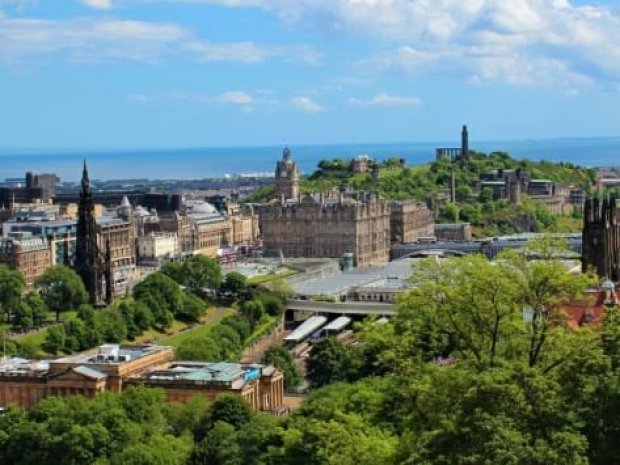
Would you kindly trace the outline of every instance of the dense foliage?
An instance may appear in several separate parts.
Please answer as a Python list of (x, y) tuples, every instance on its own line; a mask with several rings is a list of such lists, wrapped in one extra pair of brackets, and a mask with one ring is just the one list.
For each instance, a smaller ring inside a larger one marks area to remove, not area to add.
[[(104, 394), (89, 402), (78, 398), (44, 400), (32, 413), (11, 409), (0, 418), (0, 464), (142, 464), (295, 465), (302, 464), (375, 465), (478, 465), (604, 465), (620, 463), (620, 308), (608, 305), (602, 327), (571, 329), (560, 305), (567, 299), (578, 298), (594, 281), (591, 276), (570, 274), (561, 263), (547, 260), (553, 247), (541, 241), (534, 251), (541, 260), (528, 261), (525, 254), (507, 253), (494, 263), (472, 256), (438, 262), (430, 260), (417, 267), (413, 277), (416, 286), (399, 297), (398, 313), (388, 324), (365, 323), (357, 333), (358, 344), (346, 346), (331, 338), (315, 346), (308, 366), (312, 384), (318, 387), (297, 412), (285, 419), (252, 413), (239, 397), (223, 396), (207, 409), (199, 398), (184, 406), (163, 404), (161, 391), (134, 388), (121, 395)], [(221, 337), (249, 333), (251, 321), (241, 314), (227, 321)], [(283, 367), (289, 362), (281, 349), (270, 349), (269, 359)], [(79, 309), (87, 319), (88, 308)]]
[(112, 306), (96, 312), (92, 307), (84, 304), (80, 305), (76, 316), (65, 319), (62, 324), (49, 329), (42, 348), (50, 354), (67, 353), (89, 349), (103, 343), (112, 342), (119, 343), (128, 339), (133, 340), (149, 329), (164, 331), (171, 326), (175, 319), (187, 322), (197, 322), (207, 312), (207, 303), (188, 289), (183, 289), (178, 282), (161, 272), (157, 272), (150, 275), (133, 288), (133, 298), (121, 299)]

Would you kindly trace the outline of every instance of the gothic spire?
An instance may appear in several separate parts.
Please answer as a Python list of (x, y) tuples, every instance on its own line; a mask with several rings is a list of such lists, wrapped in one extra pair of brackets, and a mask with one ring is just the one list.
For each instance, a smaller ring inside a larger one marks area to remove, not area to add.
[(89, 177), (88, 170), (86, 162), (84, 158), (83, 171), (81, 183), (83, 189), (87, 189), (89, 186)]

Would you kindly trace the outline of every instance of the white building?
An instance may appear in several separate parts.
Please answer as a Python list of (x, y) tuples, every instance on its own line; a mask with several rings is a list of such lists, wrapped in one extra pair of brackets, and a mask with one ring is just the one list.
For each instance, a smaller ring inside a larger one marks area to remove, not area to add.
[(140, 261), (155, 262), (159, 261), (163, 259), (175, 257), (180, 253), (178, 239), (177, 235), (173, 233), (150, 233), (149, 235), (138, 237), (138, 255)]

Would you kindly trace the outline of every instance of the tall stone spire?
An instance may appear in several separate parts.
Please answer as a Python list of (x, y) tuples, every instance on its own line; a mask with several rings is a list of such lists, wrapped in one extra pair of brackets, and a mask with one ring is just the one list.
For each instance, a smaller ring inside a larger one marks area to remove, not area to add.
[(103, 283), (104, 279), (104, 269), (97, 244), (97, 235), (93, 201), (87, 165), (85, 160), (84, 162), (79, 200), (76, 244), (75, 265), (76, 272), (80, 275), (83, 281), (90, 298), (90, 304), (97, 305), (103, 303), (104, 297)]

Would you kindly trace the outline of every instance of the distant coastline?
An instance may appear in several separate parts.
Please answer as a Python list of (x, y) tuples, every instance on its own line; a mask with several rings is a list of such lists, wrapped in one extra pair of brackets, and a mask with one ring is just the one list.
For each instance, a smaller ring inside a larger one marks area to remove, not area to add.
[[(60, 176), (63, 181), (76, 181), (80, 174), (80, 162), (85, 157), (89, 162), (93, 177), (104, 180), (138, 178), (161, 179), (196, 179), (239, 174), (271, 172), (276, 159), (280, 157), (283, 146), (259, 146), (251, 147), (195, 148), (139, 150), (80, 150), (76, 149), (52, 151), (0, 149), (0, 178), (22, 177), (26, 171), (53, 172)], [(471, 141), (471, 149), (484, 152), (501, 151), (509, 152), (513, 157), (558, 162), (567, 162), (589, 167), (620, 166), (620, 137), (602, 137), (598, 138), (562, 138), (538, 140)], [(321, 159), (339, 157), (347, 158), (360, 154), (368, 154), (378, 159), (383, 159), (394, 156), (404, 158), (408, 164), (419, 164), (431, 161), (434, 157), (434, 148), (458, 143), (444, 142), (365, 144), (293, 145), (291, 148), (304, 173), (312, 172)]]

